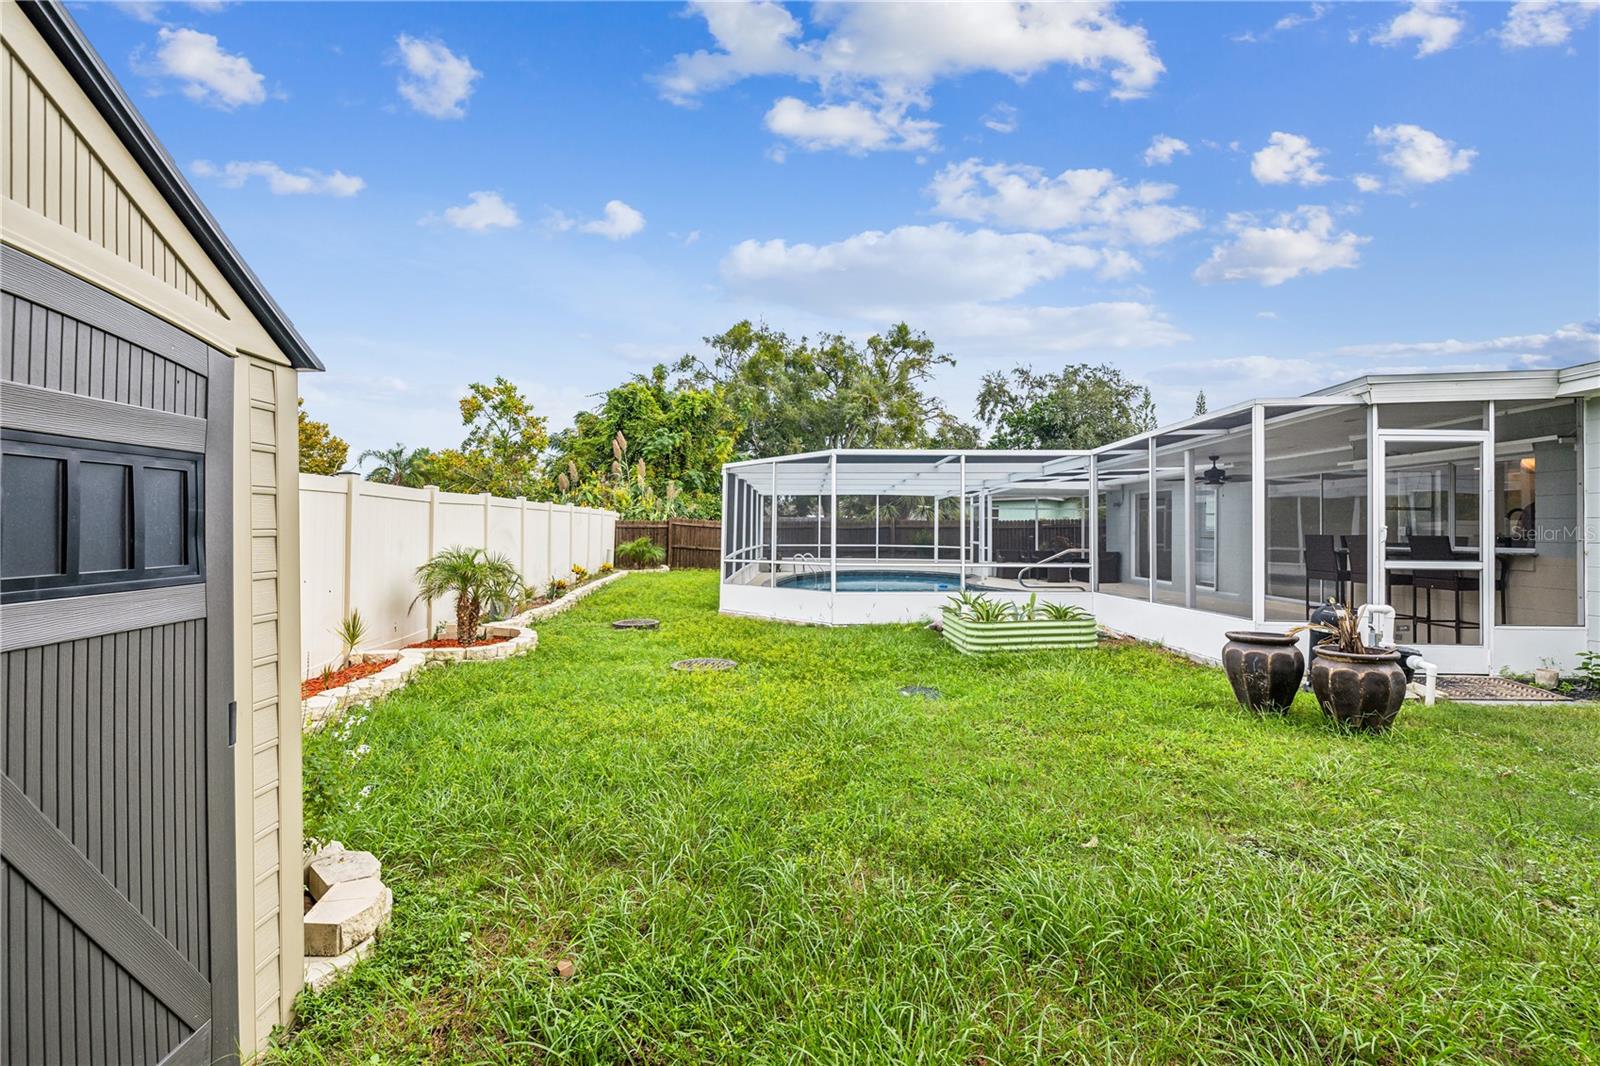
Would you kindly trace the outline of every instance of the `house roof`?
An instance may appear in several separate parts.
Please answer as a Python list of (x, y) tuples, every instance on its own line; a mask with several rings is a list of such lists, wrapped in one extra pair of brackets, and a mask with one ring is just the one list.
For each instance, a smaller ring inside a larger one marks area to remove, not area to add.
[(234, 247), (64, 7), (58, 0), (21, 0), (21, 8), (167, 202), (295, 369), (323, 371), (323, 364)]

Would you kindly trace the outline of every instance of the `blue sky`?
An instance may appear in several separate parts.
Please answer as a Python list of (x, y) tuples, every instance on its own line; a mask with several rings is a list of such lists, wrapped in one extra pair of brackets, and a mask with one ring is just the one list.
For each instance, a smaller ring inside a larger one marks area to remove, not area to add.
[(469, 382), (504, 374), (521, 384), (558, 429), (603, 389), (749, 316), (798, 335), (830, 330), (860, 337), (904, 318), (958, 359), (934, 386), (964, 418), (986, 370), (1108, 360), (1151, 387), (1164, 419), (1186, 416), (1200, 387), (1214, 406), (1253, 396), (1290, 395), (1372, 370), (1566, 365), (1600, 357), (1600, 23), (1592, 4), (1151, 4), (1087, 5), (275, 4), (203, 3), (75, 5), (74, 14), (218, 219), (330, 369), (302, 380), (308, 406), (360, 449), (395, 442), (448, 446), (461, 437), (454, 402)]

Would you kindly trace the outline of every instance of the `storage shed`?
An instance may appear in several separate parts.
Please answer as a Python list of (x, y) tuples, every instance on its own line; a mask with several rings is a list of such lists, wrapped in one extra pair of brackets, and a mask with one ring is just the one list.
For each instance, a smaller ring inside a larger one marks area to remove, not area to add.
[(13, 1062), (211, 1062), (253, 1052), (287, 1016), (302, 973), (298, 678), (297, 372), (322, 367), (220, 230), (61, 5), (0, 0), (0, 115), (4, 119), (0, 219), (3, 356), (0, 360), (1, 520), (0, 648), (4, 713), (0, 824), (5, 945), (4, 1057)]

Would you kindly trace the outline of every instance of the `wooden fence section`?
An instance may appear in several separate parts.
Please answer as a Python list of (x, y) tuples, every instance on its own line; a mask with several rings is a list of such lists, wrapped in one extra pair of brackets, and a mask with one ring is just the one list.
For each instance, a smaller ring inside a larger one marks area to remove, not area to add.
[(721, 547), (721, 522), (716, 520), (673, 519), (665, 522), (617, 521), (615, 528), (615, 546), (646, 536), (666, 552), (666, 564), (672, 568), (702, 568), (715, 569), (720, 565)]

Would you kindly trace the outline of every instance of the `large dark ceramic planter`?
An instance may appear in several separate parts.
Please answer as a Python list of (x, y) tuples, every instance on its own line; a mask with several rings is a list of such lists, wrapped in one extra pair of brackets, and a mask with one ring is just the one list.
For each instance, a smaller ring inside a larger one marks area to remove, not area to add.
[(1233, 631), (1226, 634), (1228, 640), (1222, 651), (1223, 666), (1237, 699), (1247, 709), (1257, 713), (1285, 713), (1299, 690), (1304, 671), (1304, 657), (1294, 636), (1274, 633)]
[(1340, 651), (1324, 645), (1318, 647), (1310, 671), (1311, 687), (1326, 716), (1347, 728), (1375, 732), (1385, 731), (1393, 724), (1405, 696), (1406, 680), (1397, 651), (1358, 653)]

